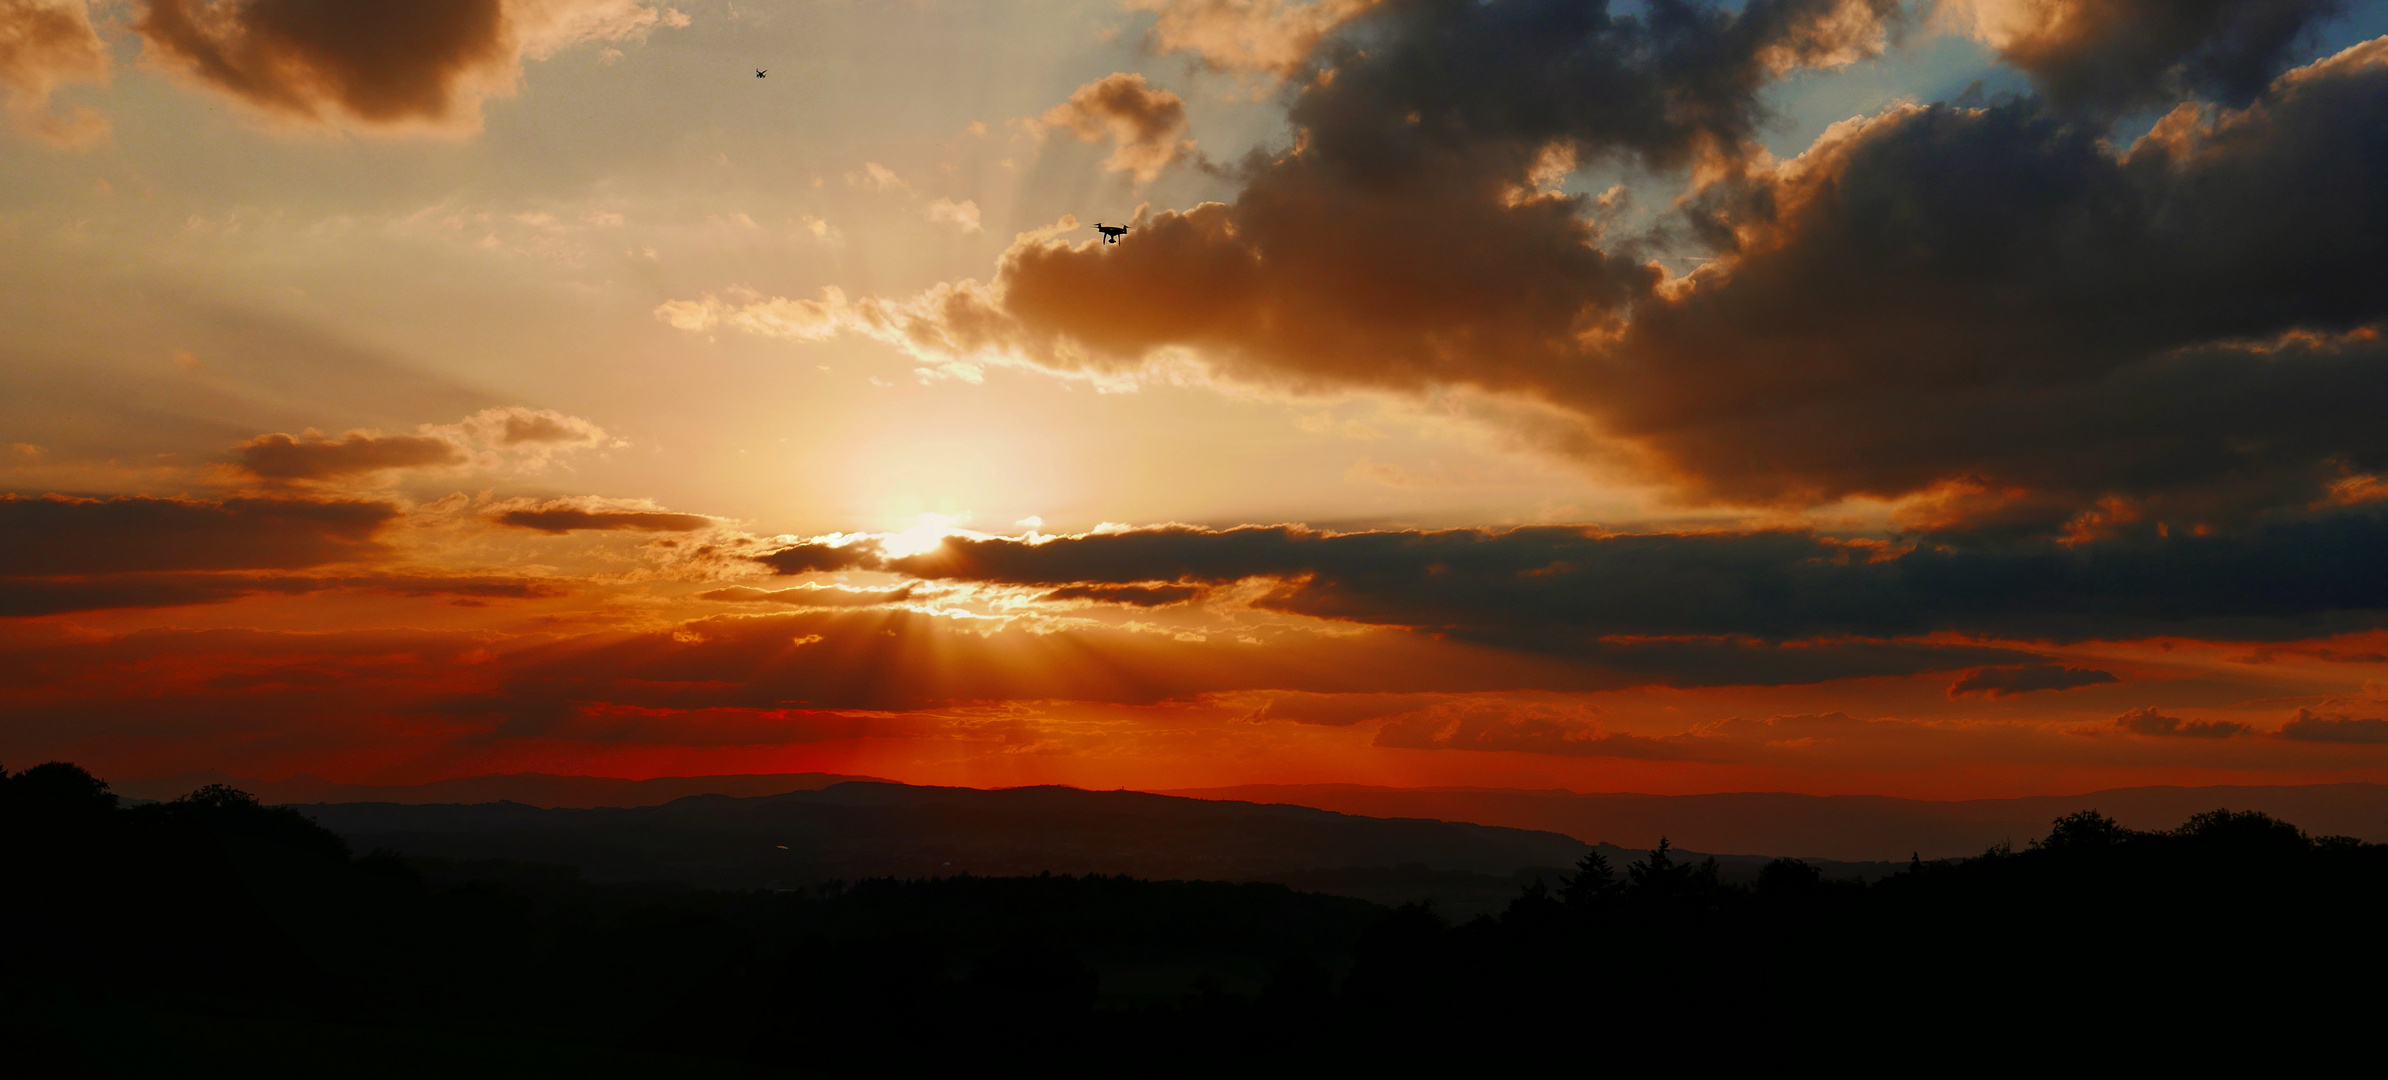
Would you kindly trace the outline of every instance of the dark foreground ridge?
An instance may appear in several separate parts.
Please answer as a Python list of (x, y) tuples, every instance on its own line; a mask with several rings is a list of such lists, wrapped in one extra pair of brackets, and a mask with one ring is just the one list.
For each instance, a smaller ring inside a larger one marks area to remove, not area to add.
[(1522, 867), (1570, 865), (1587, 846), (1560, 834), (1437, 821), (1374, 819), (1296, 806), (1207, 801), (1129, 792), (1036, 787), (989, 790), (867, 782), (765, 797), (694, 796), (651, 808), (543, 809), (508, 803), (469, 805), (330, 804), (295, 807), (360, 848), (385, 847), (410, 855), (565, 862), (605, 881), (657, 880), (709, 887), (790, 887), (834, 879), (1059, 873), (1124, 873), (1142, 877), (1245, 880), (1327, 867), (1425, 864), (1436, 868), (1506, 876)]
[[(649, 808), (543, 809), (511, 803), (468, 805), (329, 804), (295, 806), (360, 850), (386, 849), (411, 857), (563, 863), (600, 882), (666, 882), (705, 888), (793, 888), (878, 877), (1011, 876), (1043, 873), (1270, 882), (1390, 904), (1431, 901), (1448, 916), (1498, 913), (1528, 881), (1554, 882), (1594, 847), (1555, 833), (1423, 819), (1383, 819), (1308, 808), (1057, 787), (986, 790), (866, 782), (753, 798), (696, 796)], [(1719, 872), (1726, 881), (1753, 881), (1767, 858), (1723, 854)], [(1827, 876), (1876, 878), (1903, 864), (1818, 863)], [(1623, 848), (1600, 847), (1613, 862), (1630, 856)]]
[[(2207, 808), (2227, 805), (2298, 822), (2311, 831), (2388, 843), (2388, 785), (2357, 782), (2305, 785), (2120, 788), (2068, 795), (1956, 800), (1760, 792), (1678, 795), (1455, 787), (1399, 788), (1346, 784), (1268, 785), (1158, 791), (1153, 794), (1222, 801), (1288, 804), (1375, 818), (1418, 818), (1548, 832), (1641, 850), (1665, 835), (1684, 848), (1719, 853), (1761, 853), (1857, 863), (1968, 856), (1996, 843), (2021, 846), (2046, 835), (2051, 820), (2091, 808), (2135, 829), (2163, 829)], [(540, 808), (654, 807), (700, 793), (752, 797), (808, 791), (877, 778), (819, 773), (660, 777), (642, 780), (541, 774), (484, 775), (407, 785), (352, 785), (305, 775), (264, 781), (210, 772), (114, 784), (119, 795), (165, 801), (207, 784), (227, 784), (278, 805), (379, 802), (413, 805), (512, 802)], [(1727, 856), (1727, 877), (1738, 869)]]
[(1187, 797), (1301, 805), (1375, 817), (1418, 817), (1557, 832), (1580, 838), (1646, 848), (1664, 834), (1687, 848), (1724, 852), (1766, 852), (1812, 859), (1857, 860), (1964, 857), (2001, 842), (2018, 847), (2046, 836), (2054, 819), (2092, 808), (2134, 829), (2163, 829), (2216, 805), (2258, 811), (2300, 823), (2312, 831), (2388, 842), (2388, 785), (2360, 782), (2312, 785), (2180, 787), (2160, 786), (2103, 790), (2075, 795), (1939, 801), (1864, 795), (1823, 796), (1789, 793), (1670, 795), (1475, 788), (1394, 788), (1359, 785), (1258, 785), (1163, 792)]
[(2150, 1064), (2188, 1053), (2209, 1064), (2243, 1054), (2277, 1069), (2357, 1046), (2380, 1005), (2388, 847), (2306, 834), (2262, 813), (2210, 810), (2166, 832), (2130, 830), (2095, 812), (2064, 817), (2038, 845), (1911, 867), (1874, 883), (1831, 880), (1798, 860), (1775, 860), (1745, 886), (1662, 845), (1622, 868), (1591, 852), (1554, 888), (1529, 883), (1498, 913), (1455, 923), (1423, 905), (1392, 908), (1275, 885), (1060, 875), (878, 879), (784, 891), (590, 883), (569, 867), (354, 854), (306, 815), (219, 786), (130, 809), (81, 769), (54, 762), (0, 782), (0, 834), (9, 874), (3, 902), (8, 938), (0, 1036), (19, 1075), (666, 1076), (906, 1075), (954, 1069), (1190, 1075), (1651, 1066), (1708, 1071), (1846, 1064), (1909, 1068), (1929, 1061)]
[(208, 784), (224, 784), (252, 793), (263, 803), (283, 805), (327, 803), (385, 802), (412, 805), (511, 802), (546, 808), (632, 807), (658, 805), (694, 795), (711, 794), (751, 797), (821, 789), (842, 782), (876, 780), (872, 777), (822, 773), (744, 774), (685, 777), (660, 777), (640, 780), (530, 773), (482, 775), (407, 785), (375, 785), (340, 783), (302, 773), (276, 782), (237, 778), (216, 771), (113, 784), (119, 794), (136, 798), (169, 800)]

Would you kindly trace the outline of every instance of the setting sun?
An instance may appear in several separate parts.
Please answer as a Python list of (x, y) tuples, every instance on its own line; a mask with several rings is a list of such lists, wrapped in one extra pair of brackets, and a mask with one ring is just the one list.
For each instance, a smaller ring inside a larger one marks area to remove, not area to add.
[(2308, 1074), (2368, 1058), (2388, 937), (2388, 0), (0, 0), (0, 863), (0, 1046), (22, 1076), (1487, 1075), (2127, 1063)]
[(0, 7), (5, 94), (0, 375), (8, 380), (0, 530), (0, 747), (11, 761), (71, 759), (114, 776), (420, 783), (504, 770), (635, 776), (855, 768), (896, 780), (1172, 788), (1274, 783), (1998, 796), (2138, 785), (2388, 779), (2382, 626), (2381, 266), (2369, 120), (2388, 80), (2388, 22), (2376, 5), (2196, 6), (1686, 0), (1680, 34), (1642, 5), (1400, 2), (720, 5), (621, 0), (470, 0), (471, 18), (365, 4), (350, 37), (253, 0), (33, 0)]

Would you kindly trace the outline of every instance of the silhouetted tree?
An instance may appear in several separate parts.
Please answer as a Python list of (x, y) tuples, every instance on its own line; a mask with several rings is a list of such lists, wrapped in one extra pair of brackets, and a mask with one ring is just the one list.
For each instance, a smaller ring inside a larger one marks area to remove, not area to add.
[[(1423, 904), (1394, 909), (1274, 885), (1058, 876), (861, 881), (850, 887), (744, 892), (594, 883), (551, 869), (348, 854), (341, 841), (298, 813), (216, 785), (168, 803), (121, 809), (97, 777), (58, 762), (0, 778), (0, 925), (39, 928), (11, 939), (0, 989), (0, 1043), (17, 1063), (47, 1035), (9, 1027), (17, 986), (104, 987), (188, 1030), (229, 1009), (260, 1032), (297, 1020), (331, 1043), (371, 1027), (531, 1036), (556, 1046), (637, 1048), (763, 1063), (777, 1072), (861, 1073), (889, 1065), (1005, 1072), (1061, 1061), (1128, 1061), (1157, 1076), (1480, 1067), (1488, 1055), (1580, 1066), (1580, 1024), (1597, 1015), (1625, 1030), (1714, 1015), (1735, 1019), (1700, 1038), (1715, 1061), (1762, 1060), (1769, 1048), (1821, 1036), (1902, 1033), (1914, 1044), (2044, 1053), (2053, 1037), (2032, 1019), (2049, 986), (2097, 986), (2102, 1017), (2140, 1044), (2208, 1046), (2295, 1028), (2315, 1042), (2359, 1040), (2377, 995), (2246, 995), (2247, 988), (2309, 986), (2388, 964), (2388, 846), (2312, 838), (2263, 813), (2208, 811), (2167, 832), (2134, 832), (2095, 812), (2067, 816), (2030, 849), (1933, 862), (1872, 884), (1831, 880), (1802, 860), (1773, 860), (1747, 885), (1721, 882), (1715, 859), (1688, 865), (1666, 840), (1620, 875), (1594, 851), (1554, 890), (1532, 876), (1503, 915), (1452, 925)], [(2176, 1004), (2239, 994), (2242, 1025)], [(1626, 1044), (1602, 1051), (1631, 1068), (1648, 1049)], [(334, 1049), (401, 1045), (388, 1031)], [(2002, 1025), (1999, 1039), (1960, 1041), (1984, 1025)]]
[(2055, 819), (2049, 837), (2034, 843), (2033, 847), (2054, 851), (2077, 850), (2112, 847), (2132, 838), (2138, 834), (2092, 808)]
[(1099, 985), (1098, 973), (1068, 950), (1045, 944), (1012, 942), (977, 961), (964, 985), (980, 1002), (983, 1008), (1010, 1019), (1050, 1022), (1067, 1013), (1082, 1012), (1092, 1006)]
[(1630, 864), (1628, 870), (1632, 887), (1647, 888), (1666, 881), (1676, 875), (1680, 869), (1671, 854), (1671, 845), (1669, 839), (1662, 835), (1657, 845), (1646, 858)]
[(202, 786), (173, 801), (176, 805), (207, 810), (226, 810), (238, 812), (259, 808), (261, 805), (254, 795), (222, 783), (215, 783)]
[(177, 827), (201, 828), (217, 838), (229, 852), (248, 863), (282, 866), (313, 864), (319, 867), (346, 866), (351, 855), (343, 839), (294, 808), (263, 806), (253, 795), (224, 784), (209, 784), (164, 805), (143, 808)]
[(1762, 867), (1756, 883), (1756, 889), (1760, 896), (1805, 897), (1821, 887), (1823, 880), (1821, 871), (1806, 862), (1796, 859), (1774, 859)]
[(89, 816), (115, 810), (119, 798), (109, 791), (109, 785), (80, 767), (67, 762), (53, 761), (40, 764), (11, 776), (0, 768), (0, 792), (13, 807), (25, 812), (43, 815), (70, 814)]
[(1575, 873), (1562, 882), (1561, 899), (1570, 911), (1587, 912), (1596, 909), (1615, 899), (1621, 885), (1614, 870), (1605, 856), (1596, 849), (1589, 852), (1574, 865)]
[(1645, 901), (1680, 902), (1697, 894), (1711, 891), (1720, 886), (1720, 868), (1712, 856), (1697, 865), (1678, 862), (1675, 858), (1668, 838), (1662, 836), (1658, 844), (1645, 859), (1634, 862), (1628, 866), (1629, 891)]
[(1526, 885), (1505, 909), (1500, 922), (1513, 929), (1530, 933), (1544, 933), (1552, 925), (1566, 916), (1567, 911), (1562, 902), (1552, 896), (1543, 881), (1538, 876)]
[(2196, 841), (2227, 843), (2235, 846), (2272, 848), (2280, 851), (2308, 848), (2312, 843), (2298, 827), (2258, 811), (2233, 812), (2226, 808), (2193, 815), (2181, 826), (2171, 831), (2169, 836)]

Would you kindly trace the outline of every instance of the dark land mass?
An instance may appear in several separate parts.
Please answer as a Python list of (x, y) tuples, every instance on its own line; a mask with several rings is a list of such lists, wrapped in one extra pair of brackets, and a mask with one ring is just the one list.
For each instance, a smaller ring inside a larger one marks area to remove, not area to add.
[(756, 774), (650, 778), (642, 780), (530, 773), (485, 775), (410, 785), (373, 785), (338, 783), (303, 773), (278, 781), (235, 778), (217, 771), (113, 784), (118, 794), (134, 799), (169, 800), (208, 784), (224, 784), (249, 793), (268, 804), (356, 803), (371, 802), (414, 805), (510, 802), (545, 808), (638, 807), (659, 805), (692, 795), (713, 794), (748, 797), (817, 790), (836, 784), (877, 778), (825, 773)]
[[(0, 777), (1, 1036), (11, 1076), (871, 1076), (987, 1072), (1182, 1076), (1643, 1071), (2084, 1069), (2315, 1072), (2369, 1055), (2388, 957), (2388, 846), (2307, 834), (2260, 812), (2207, 811), (2159, 833), (2086, 812), (2053, 822), (2039, 845), (1910, 867), (1874, 882), (1831, 880), (1800, 860), (1772, 860), (1746, 885), (1662, 846), (1621, 867), (1590, 851), (1554, 887), (1530, 880), (1498, 912), (1469, 919), (1268, 884), (1060, 874), (883, 878), (782, 891), (595, 882), (566, 866), (364, 854), (304, 815), (220, 786), (129, 808), (81, 769), (55, 763)], [(1035, 806), (1106, 794), (1028, 791), (976, 793)], [(1219, 809), (1254, 821), (1309, 820), (1278, 806)], [(967, 797), (864, 789), (861, 802)]]
[(1557, 832), (1583, 840), (1646, 850), (1663, 836), (1686, 848), (1724, 852), (1765, 852), (1792, 857), (1855, 861), (1957, 858), (1974, 855), (1997, 843), (2021, 847), (2048, 834), (2052, 820), (2091, 809), (2136, 829), (2166, 828), (2200, 812), (2224, 807), (2265, 812), (2316, 832), (2388, 843), (2388, 784), (2345, 783), (2296, 786), (2143, 787), (2105, 790), (2078, 795), (1951, 801), (1933, 801), (1871, 796), (1819, 796), (1783, 793), (1744, 793), (1672, 796), (1474, 788), (1394, 788), (1351, 785), (1263, 785), (1167, 791), (1187, 797), (1299, 805), (1369, 816), (1430, 818)]
[[(2155, 829), (2218, 806), (2259, 810), (2319, 832), (2388, 843), (2388, 784), (2346, 783), (2321, 785), (2119, 788), (2076, 795), (1952, 801), (1778, 793), (1739, 793), (1679, 796), (1483, 788), (1397, 788), (1354, 785), (1266, 785), (1161, 791), (1156, 794), (1208, 800), (1292, 805), (1375, 818), (1418, 818), (1559, 833), (1579, 841), (1644, 851), (1662, 836), (1687, 849), (1723, 853), (1728, 876), (1751, 872), (1774, 854), (1851, 863), (1839, 876), (1878, 876), (1918, 855), (1929, 859), (1966, 857), (2000, 842), (2020, 846), (2045, 835), (2057, 816), (2094, 809), (2133, 828)], [(207, 784), (228, 784), (271, 804), (392, 803), (405, 805), (515, 803), (531, 807), (584, 809), (658, 806), (693, 795), (766, 796), (811, 791), (873, 778), (821, 773), (664, 777), (642, 780), (542, 774), (487, 775), (412, 785), (345, 785), (302, 774), (279, 781), (240, 780), (214, 772), (115, 784), (119, 795), (165, 801)]]
[[(1278, 882), (1390, 904), (1429, 902), (1458, 917), (1499, 910), (1530, 880), (1553, 882), (1592, 848), (1560, 834), (1435, 820), (1372, 818), (1310, 808), (1048, 787), (987, 790), (860, 782), (765, 797), (694, 796), (651, 808), (545, 809), (508, 803), (416, 806), (370, 803), (296, 806), (359, 850), (386, 849), (408, 856), (566, 864), (599, 881), (656, 881), (711, 888), (795, 888), (836, 880), (896, 877), (1122, 874), (1143, 878)], [(1720, 872), (1727, 881), (1753, 881), (1767, 858), (1719, 855)], [(1818, 864), (1834, 878), (1879, 878), (1904, 864)], [(1600, 847), (1613, 860), (1632, 854), (1621, 847)]]

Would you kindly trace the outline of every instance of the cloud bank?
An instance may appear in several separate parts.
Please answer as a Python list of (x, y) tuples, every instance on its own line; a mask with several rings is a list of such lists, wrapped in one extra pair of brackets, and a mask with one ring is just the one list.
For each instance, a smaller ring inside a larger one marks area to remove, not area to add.
[(1941, 0), (1939, 16), (1995, 48), (2005, 61), (2031, 74), (2043, 97), (2064, 110), (2110, 111), (2200, 96), (2238, 107), (2254, 99), (2287, 64), (2292, 50), (2317, 24), (2347, 10), (2346, 0)]
[(298, 435), (271, 432), (236, 445), (237, 472), (270, 483), (368, 482), (402, 470), (428, 471), (513, 468), (529, 471), (544, 469), (558, 454), (607, 446), (610, 440), (603, 429), (586, 420), (549, 410), (507, 407), (482, 410), (454, 424), (422, 425), (414, 435), (392, 435), (370, 430), (351, 431), (336, 439), (310, 428)]
[[(1175, 526), (1036, 539), (951, 537), (920, 555), (889, 556), (870, 540), (799, 543), (759, 554), (754, 560), (781, 574), (860, 569), (931, 579), (1098, 590), (1123, 586), (1211, 586), (1259, 578), (1274, 583), (1255, 606), (1320, 618), (1399, 627), (1537, 653), (1657, 655), (1694, 639), (1771, 643), (1840, 638), (1886, 639), (1945, 632), (2060, 641), (2129, 639), (2157, 634), (2288, 639), (2377, 625), (2388, 606), (2388, 569), (2373, 554), (2388, 545), (2388, 517), (2365, 510), (2202, 536), (2138, 534), (2099, 542), (1892, 546), (1878, 541), (1850, 542), (1806, 532), (1624, 534), (1579, 527), (1333, 533), (1292, 526), (1211, 529)], [(1982, 693), (2003, 682), (2011, 692), (2103, 681), (2102, 673), (2025, 668), (1973, 674)]]
[(1066, 130), (1087, 143), (1110, 140), (1115, 147), (1104, 163), (1104, 169), (1131, 175), (1139, 183), (1150, 183), (1170, 164), (1194, 152), (1193, 142), (1182, 138), (1189, 126), (1182, 100), (1172, 93), (1152, 86), (1141, 74), (1115, 73), (1077, 88), (1066, 102), (1044, 113), (1039, 122), (1044, 128)]
[(142, 0), (134, 24), (153, 61), (204, 87), (287, 121), (443, 131), (477, 130), (482, 99), (512, 93), (523, 58), (540, 59), (580, 42), (642, 39), (657, 26), (685, 26), (689, 20), (677, 10), (624, 0)]
[[(1585, 3), (1389, 1), (1342, 19), (1310, 48), (1286, 98), (1293, 145), (1249, 160), (1234, 200), (1154, 213), (1116, 247), (1024, 233), (985, 281), (952, 282), (913, 297), (674, 301), (656, 314), (691, 331), (723, 326), (806, 341), (857, 332), (939, 364), (1018, 363), (1110, 379), (1192, 355), (1218, 378), (1298, 390), (1481, 391), (1527, 404), (1548, 421), (1514, 433), (1555, 453), (1640, 468), (1688, 501), (1791, 508), (1884, 499), (1917, 528), (2090, 538), (2132, 521), (2177, 529), (2229, 527), (2327, 500), (2388, 470), (2388, 438), (2360, 403), (2388, 377), (2388, 270), (2362, 224), (2388, 216), (2388, 40), (2285, 71), (2288, 46), (2329, 4), (2205, 4), (2035, 5), (2073, 57), (2146, 44), (2156, 59), (2110, 72), (2131, 92), (2097, 90), (2098, 101), (2209, 92), (2120, 149), (2054, 91), (1984, 107), (1908, 104), (1834, 126), (1797, 158), (1775, 161), (1756, 148), (1767, 86), (1787, 71), (1874, 56), (1902, 31), (1897, 5), (1817, 0), (1658, 4), (1631, 18)], [(1631, 165), (1688, 177), (1683, 203), (1656, 232), (1617, 232), (1612, 205), (1553, 186), (1569, 169)], [(2012, 62), (2069, 70), (2018, 43)], [(1689, 250), (1705, 261), (1688, 270), (1655, 257)], [(2145, 43), (2110, 27), (2151, 25)]]
[(0, 104), (19, 133), (59, 146), (85, 148), (106, 140), (111, 126), (105, 115), (85, 106), (58, 113), (51, 110), (51, 95), (59, 85), (75, 82), (105, 83), (110, 67), (106, 47), (93, 26), (84, 0), (0, 0)]

